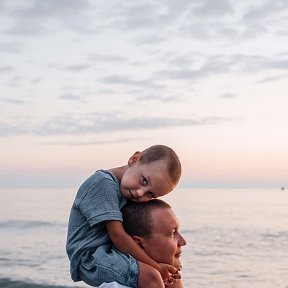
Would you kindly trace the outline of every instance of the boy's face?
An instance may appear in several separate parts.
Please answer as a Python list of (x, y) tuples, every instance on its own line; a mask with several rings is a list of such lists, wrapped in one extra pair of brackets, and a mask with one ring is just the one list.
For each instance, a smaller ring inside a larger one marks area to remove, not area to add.
[(162, 160), (154, 161), (148, 164), (143, 164), (139, 161), (140, 153), (136, 152), (129, 160), (128, 164), (128, 168), (125, 172), (121, 180), (120, 185), (120, 190), (124, 198), (134, 201), (141, 202), (146, 202), (159, 197), (167, 194), (172, 191), (175, 186), (172, 182), (169, 175), (167, 171), (167, 164), (166, 160)]

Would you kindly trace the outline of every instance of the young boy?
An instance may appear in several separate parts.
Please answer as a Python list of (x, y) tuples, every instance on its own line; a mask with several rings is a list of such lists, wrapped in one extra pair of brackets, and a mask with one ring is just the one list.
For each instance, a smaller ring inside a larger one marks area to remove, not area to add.
[[(106, 170), (98, 170), (81, 185), (75, 199), (70, 213), (66, 249), (70, 262), (70, 273), (73, 281), (83, 281), (92, 286), (97, 286), (104, 282), (117, 282), (130, 287), (151, 288), (164, 288), (164, 282), (168, 281), (177, 271), (175, 267), (164, 263), (157, 263), (145, 253), (123, 229), (121, 209), (125, 204), (127, 200), (146, 202), (167, 194), (173, 190), (181, 177), (181, 164), (175, 152), (169, 147), (162, 145), (154, 145), (141, 152), (135, 152), (129, 159), (127, 165)], [(111, 249), (113, 244), (117, 249)]]

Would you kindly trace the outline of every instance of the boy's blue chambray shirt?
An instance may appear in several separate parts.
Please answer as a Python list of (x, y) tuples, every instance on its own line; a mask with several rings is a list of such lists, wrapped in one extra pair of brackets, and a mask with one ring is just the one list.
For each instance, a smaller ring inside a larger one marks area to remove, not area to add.
[(69, 220), (68, 229), (66, 248), (67, 253), (70, 260), (70, 270), (72, 281), (80, 281), (78, 270), (79, 265), (89, 265), (89, 263), (82, 263), (86, 261), (89, 262), (94, 260), (92, 255), (98, 247), (108, 243), (111, 243), (106, 229), (104, 221), (113, 220), (123, 221), (121, 209), (127, 202), (120, 192), (120, 187), (117, 179), (111, 172), (104, 170), (98, 170), (83, 183), (79, 189), (72, 207)]

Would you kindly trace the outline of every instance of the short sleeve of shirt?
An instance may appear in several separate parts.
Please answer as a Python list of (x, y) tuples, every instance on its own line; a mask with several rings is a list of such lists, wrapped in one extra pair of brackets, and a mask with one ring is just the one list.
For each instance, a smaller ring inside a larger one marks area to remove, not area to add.
[(90, 226), (92, 226), (101, 222), (111, 220), (116, 220), (123, 221), (122, 214), (120, 210), (125, 205), (126, 201), (120, 192), (119, 182), (114, 175), (107, 171), (103, 170), (97, 171), (83, 183), (79, 190), (80, 195), (79, 200), (79, 208), (82, 213), (86, 218)]

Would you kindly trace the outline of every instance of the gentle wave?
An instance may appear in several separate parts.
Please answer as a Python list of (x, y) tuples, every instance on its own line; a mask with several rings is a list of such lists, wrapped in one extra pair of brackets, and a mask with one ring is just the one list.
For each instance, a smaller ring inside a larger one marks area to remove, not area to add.
[(0, 279), (0, 287), (3, 288), (64, 288), (67, 286), (64, 286), (41, 284), (34, 283), (22, 281), (13, 280), (6, 278), (2, 278), (4, 279)]
[(260, 235), (265, 238), (271, 238), (284, 239), (288, 239), (288, 232), (286, 231), (275, 231), (277, 232), (273, 232), (261, 233)]
[(66, 224), (64, 223), (55, 223), (44, 221), (23, 220), (22, 220), (8, 220), (10, 221), (0, 222), (0, 229), (3, 228), (7, 229), (8, 228), (13, 229), (17, 228), (18, 229), (40, 228), (55, 227), (55, 226), (60, 227), (66, 227)]

